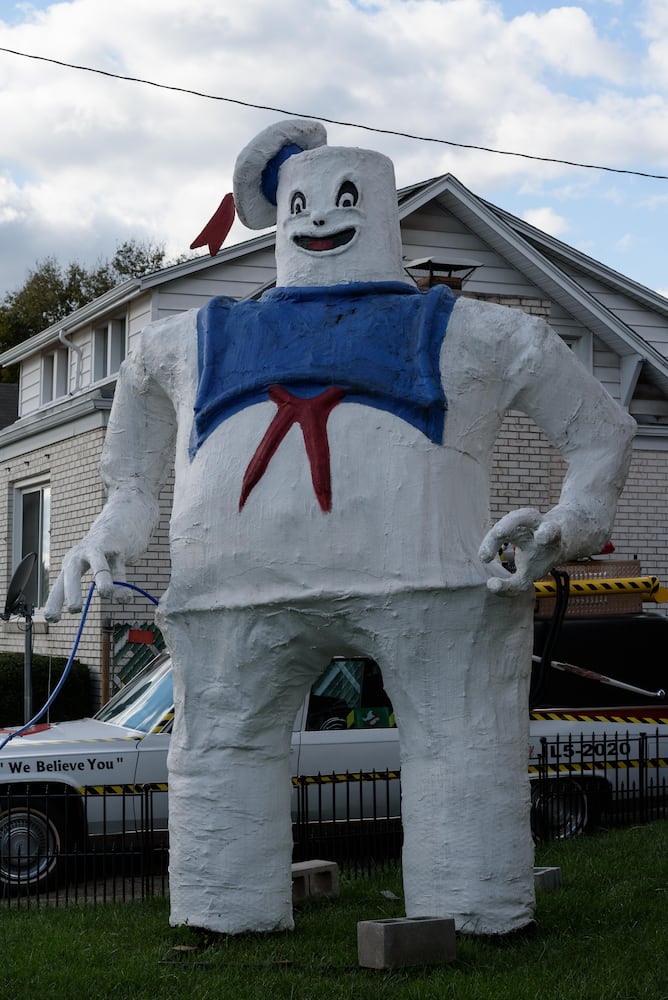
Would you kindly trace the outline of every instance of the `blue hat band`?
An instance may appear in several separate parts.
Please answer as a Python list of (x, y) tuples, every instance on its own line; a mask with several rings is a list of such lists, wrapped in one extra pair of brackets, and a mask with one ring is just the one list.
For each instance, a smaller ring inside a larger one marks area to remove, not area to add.
[(303, 148), (294, 143), (290, 143), (283, 146), (276, 155), (269, 160), (262, 172), (261, 179), (261, 187), (264, 197), (273, 205), (277, 205), (277, 192), (279, 173), (280, 168), (285, 161), (292, 156), (304, 151)]

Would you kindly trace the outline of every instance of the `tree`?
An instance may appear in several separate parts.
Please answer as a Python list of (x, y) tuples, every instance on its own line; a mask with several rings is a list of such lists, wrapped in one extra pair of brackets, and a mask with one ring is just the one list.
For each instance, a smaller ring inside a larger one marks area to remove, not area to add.
[[(75, 261), (63, 266), (52, 256), (36, 263), (35, 269), (30, 271), (22, 288), (6, 294), (0, 306), (0, 351), (6, 350), (66, 318), (69, 314), (125, 280), (158, 270), (163, 264), (165, 253), (164, 246), (130, 240), (120, 244), (111, 260), (102, 260), (90, 269)], [(16, 381), (19, 372), (13, 367), (0, 370), (0, 381)]]
[(138, 277), (159, 270), (163, 265), (165, 253), (164, 245), (141, 244), (133, 240), (119, 245), (111, 262), (111, 271), (122, 280), (132, 277)]

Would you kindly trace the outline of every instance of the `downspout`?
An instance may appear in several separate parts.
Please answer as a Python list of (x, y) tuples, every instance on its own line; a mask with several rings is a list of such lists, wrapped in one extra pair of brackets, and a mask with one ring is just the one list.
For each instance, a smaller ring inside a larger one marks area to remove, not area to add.
[(65, 329), (64, 328), (59, 331), (58, 338), (61, 343), (74, 351), (76, 357), (75, 364), (74, 389), (69, 394), (74, 394), (80, 390), (81, 380), (82, 357), (83, 355), (82, 349), (67, 338)]

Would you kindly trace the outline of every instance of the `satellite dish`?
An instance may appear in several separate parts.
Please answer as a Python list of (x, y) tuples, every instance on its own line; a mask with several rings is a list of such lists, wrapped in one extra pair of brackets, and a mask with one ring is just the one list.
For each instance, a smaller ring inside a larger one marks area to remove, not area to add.
[(25, 619), (24, 695), (24, 704), (25, 720), (27, 724), (31, 718), (32, 712), (32, 617), (34, 608), (24, 592), (37, 561), (37, 555), (34, 551), (24, 557), (12, 576), (7, 593), (4, 612), (0, 617), (6, 621), (14, 614), (22, 615)]
[(25, 556), (15, 571), (10, 582), (6, 599), (4, 613), (1, 618), (7, 621), (12, 614), (26, 614), (26, 607), (27, 603), (24, 592), (37, 560), (37, 553), (33, 552)]

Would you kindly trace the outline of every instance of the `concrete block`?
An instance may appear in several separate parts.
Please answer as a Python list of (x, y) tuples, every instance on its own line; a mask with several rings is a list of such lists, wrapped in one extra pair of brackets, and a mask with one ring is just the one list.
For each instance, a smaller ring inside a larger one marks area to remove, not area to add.
[(410, 966), (444, 964), (456, 960), (455, 919), (426, 917), (409, 918), (403, 917), (360, 922), (357, 926), (358, 950), (358, 960), (361, 967), (376, 969), (396, 969)]
[(553, 890), (561, 888), (562, 881), (561, 878), (561, 867), (536, 867), (534, 870), (534, 885), (536, 891)]
[(297, 904), (309, 898), (328, 899), (339, 898), (338, 866), (336, 863), (319, 860), (312, 860), (293, 864), (292, 869), (292, 894), (293, 904)]

